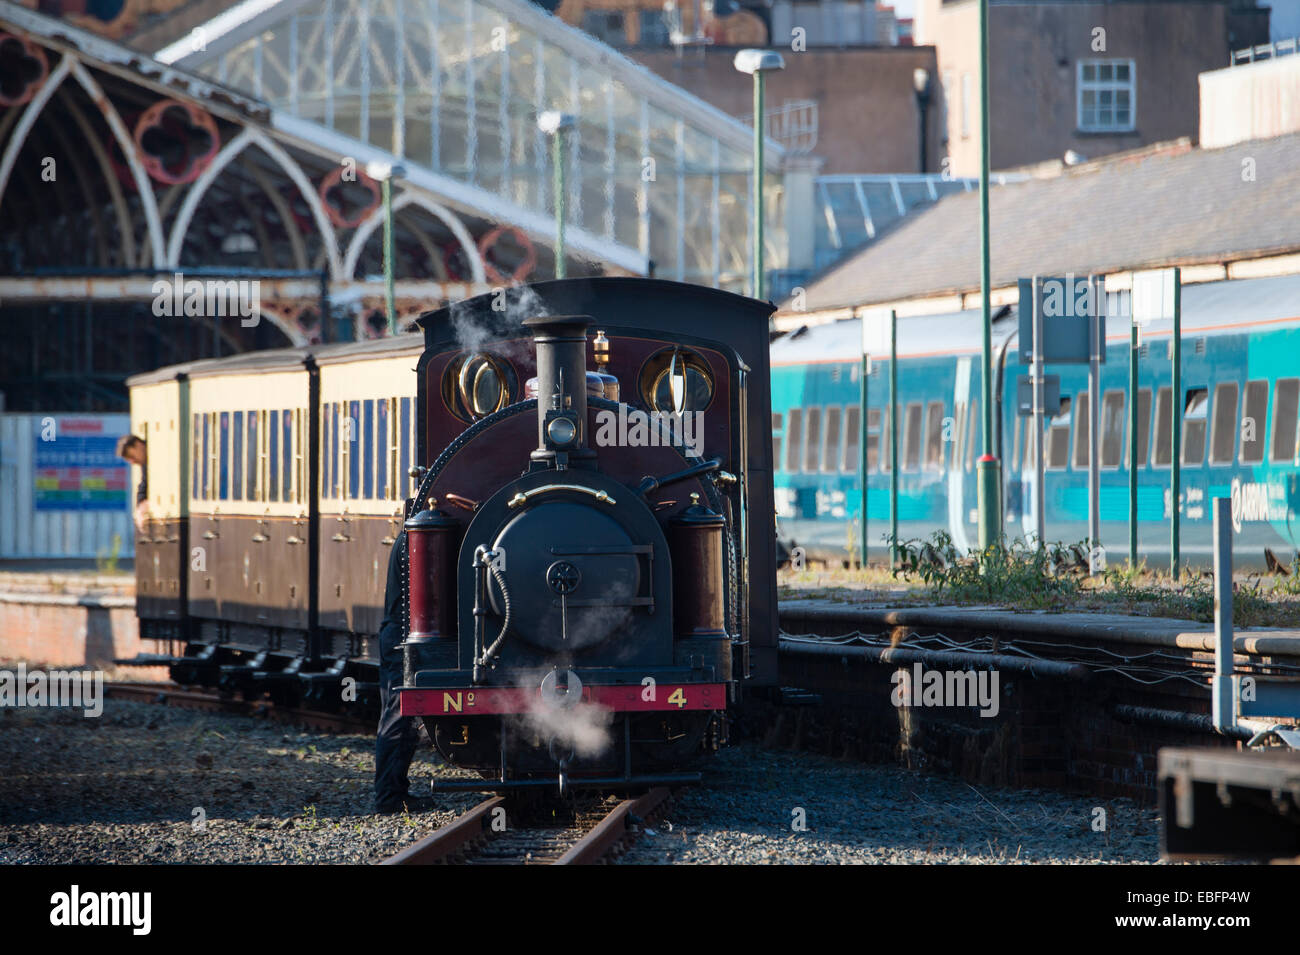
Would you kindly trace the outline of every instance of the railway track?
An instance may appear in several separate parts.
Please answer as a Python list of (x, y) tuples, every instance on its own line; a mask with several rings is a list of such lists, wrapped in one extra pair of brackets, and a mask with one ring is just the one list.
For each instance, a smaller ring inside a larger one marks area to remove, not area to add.
[(355, 716), (279, 706), (268, 700), (250, 700), (182, 688), (171, 684), (123, 682), (106, 682), (105, 693), (108, 698), (129, 700), (203, 711), (227, 713), (262, 718), (328, 733), (373, 733), (373, 723)]
[(671, 796), (668, 788), (659, 787), (635, 798), (621, 799), (611, 806), (608, 801), (576, 804), (570, 814), (548, 814), (536, 808), (520, 810), (518, 824), (511, 819), (508, 800), (498, 795), (487, 799), (440, 829), (385, 861), (383, 865), (419, 865), (449, 863), (484, 865), (526, 865), (535, 864), (578, 865), (598, 863), (630, 836), (645, 818), (649, 818)]

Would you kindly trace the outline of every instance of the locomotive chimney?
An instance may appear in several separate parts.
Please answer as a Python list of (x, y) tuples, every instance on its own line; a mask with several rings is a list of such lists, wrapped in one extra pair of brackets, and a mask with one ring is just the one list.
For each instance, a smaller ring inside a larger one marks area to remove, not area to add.
[(522, 324), (533, 332), (536, 350), (539, 446), (531, 458), (565, 467), (572, 458), (594, 457), (594, 452), (586, 448), (587, 406), (587, 385), (586, 354), (587, 330), (593, 322), (589, 315), (537, 316), (525, 320)]

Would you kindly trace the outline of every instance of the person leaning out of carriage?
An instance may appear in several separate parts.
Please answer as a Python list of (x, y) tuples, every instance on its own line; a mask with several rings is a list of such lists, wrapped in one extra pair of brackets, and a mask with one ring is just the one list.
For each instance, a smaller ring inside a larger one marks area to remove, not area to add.
[(147, 448), (145, 440), (134, 434), (128, 434), (119, 439), (116, 448), (117, 455), (128, 462), (137, 466), (142, 470), (136, 493), (135, 522), (138, 529), (142, 529), (149, 514), (147, 502), (148, 493), (147, 484)]

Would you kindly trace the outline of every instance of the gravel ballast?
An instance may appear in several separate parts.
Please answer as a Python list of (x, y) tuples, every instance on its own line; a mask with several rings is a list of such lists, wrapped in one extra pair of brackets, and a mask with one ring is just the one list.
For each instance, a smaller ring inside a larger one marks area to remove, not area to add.
[[(372, 815), (373, 736), (312, 734), (260, 719), (110, 699), (98, 720), (61, 709), (2, 709), (0, 722), (0, 863), (376, 863), (420, 838), (484, 798), (474, 793), (441, 794), (437, 810), (413, 815)], [(1158, 858), (1156, 813), (1129, 802), (1039, 792), (977, 789), (962, 781), (743, 744), (723, 751), (704, 765), (706, 785), (682, 792), (618, 860), (623, 863), (1052, 863), (1151, 862)], [(413, 789), (424, 792), (433, 775), (466, 775), (443, 765), (423, 744), (410, 771)], [(1094, 829), (1105, 810), (1105, 829)]]

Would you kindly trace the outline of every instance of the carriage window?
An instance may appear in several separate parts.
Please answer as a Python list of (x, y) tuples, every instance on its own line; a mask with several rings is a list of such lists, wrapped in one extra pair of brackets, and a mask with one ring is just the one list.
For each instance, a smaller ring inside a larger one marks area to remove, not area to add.
[(799, 458), (801, 449), (802, 427), (802, 409), (792, 407), (788, 414), (788, 424), (786, 436), (785, 470), (789, 473), (799, 473)]
[(827, 407), (825, 414), (825, 438), (821, 460), (821, 471), (826, 472), (832, 472), (837, 470), (841, 453), (842, 443), (841, 425), (842, 421), (842, 409), (838, 406)]
[[(237, 500), (243, 500), (244, 454), (244, 412), (237, 411), (233, 413), (232, 449), (232, 499)], [(254, 451), (250, 448), (250, 457), (254, 455)]]
[(1157, 390), (1155, 414), (1155, 445), (1153, 455), (1153, 467), (1169, 467), (1172, 459), (1171, 415), (1172, 401), (1172, 390), (1166, 386)]
[(245, 445), (246, 450), (245, 473), (245, 483), (246, 499), (252, 501), (262, 499), (259, 490), (259, 454), (260, 450), (258, 425), (261, 413), (250, 409), (246, 412)]
[(1077, 424), (1075, 428), (1075, 435), (1073, 460), (1074, 468), (1085, 469), (1089, 467), (1090, 447), (1090, 413), (1089, 408), (1090, 396), (1089, 392), (1081, 392), (1077, 399)]
[(942, 471), (944, 466), (944, 450), (945, 406), (943, 402), (929, 402), (926, 421), (925, 470), (933, 470)]
[(1289, 462), (1295, 457), (1296, 445), (1297, 413), (1300, 406), (1300, 378), (1278, 379), (1275, 385), (1274, 400), (1274, 421), (1272, 433), (1272, 446), (1271, 461), (1277, 463)]
[(773, 465), (774, 469), (779, 468), (781, 462), (783, 417), (782, 413), (774, 412), (772, 416), (773, 448)]
[(840, 470), (845, 473), (857, 473), (860, 467), (861, 429), (861, 409), (858, 405), (848, 406), (845, 415), (845, 437), (843, 455), (840, 464)]
[(191, 467), (191, 496), (194, 500), (199, 498), (201, 463), (205, 456), (205, 450), (202, 445), (200, 415), (193, 413), (192, 436), (193, 453)]
[(281, 500), (287, 503), (291, 501), (292, 473), (292, 456), (293, 428), (292, 413), (290, 409), (284, 409), (281, 413), (281, 437), (280, 448), (281, 468)]
[(907, 404), (905, 410), (903, 442), (902, 446), (904, 462), (902, 467), (906, 471), (915, 471), (919, 469), (921, 457), (922, 415), (922, 406), (918, 401)]
[(1124, 454), (1123, 446), (1125, 431), (1125, 392), (1118, 390), (1104, 392), (1101, 427), (1101, 467), (1114, 469), (1120, 467)]
[(1046, 468), (1050, 470), (1062, 470), (1067, 466), (1069, 458), (1069, 441), (1072, 404), (1070, 398), (1062, 398), (1060, 412), (1049, 420), (1047, 439), (1047, 447), (1045, 455)]
[(1205, 456), (1206, 433), (1209, 398), (1208, 389), (1189, 389), (1186, 393), (1184, 416), (1184, 429), (1182, 455), (1183, 466), (1202, 464)]
[(361, 472), (362, 480), (362, 490), (360, 496), (367, 499), (374, 498), (374, 453), (375, 449), (374, 434), (374, 402), (371, 398), (362, 402)]
[(268, 461), (269, 467), (267, 500), (279, 502), (281, 456), (280, 451), (280, 410), (271, 410), (269, 414), (268, 437)]
[(389, 399), (378, 399), (376, 403), (376, 497), (386, 499), (392, 497), (389, 484), (390, 460), (390, 434), (391, 420)]
[(1215, 464), (1231, 464), (1234, 458), (1238, 420), (1237, 414), (1238, 396), (1238, 385), (1235, 381), (1216, 384), (1214, 396), (1213, 423), (1210, 446), (1210, 463)]
[(882, 411), (875, 409), (868, 409), (867, 443), (866, 448), (867, 455), (866, 466), (867, 472), (870, 473), (881, 469), (880, 452), (882, 437), (881, 427)]
[(306, 484), (306, 459), (307, 444), (305, 430), (307, 418), (306, 409), (296, 409), (295, 414), (295, 430), (296, 436), (295, 451), (296, 473), (295, 495), (297, 503), (303, 503)]
[(333, 423), (331, 436), (330, 459), (331, 478), (330, 489), (330, 496), (334, 498), (343, 498), (343, 474), (341, 465), (347, 453), (346, 436), (341, 433), (344, 422), (342, 404), (335, 401), (331, 406)]
[(361, 403), (358, 399), (347, 404), (347, 419), (345, 423), (345, 454), (347, 458), (347, 465), (345, 469), (347, 485), (345, 496), (356, 500), (361, 494), (361, 464), (362, 460), (361, 431)]
[(1268, 382), (1263, 379), (1246, 383), (1243, 414), (1240, 459), (1242, 463), (1259, 463), (1263, 461), (1265, 444), (1264, 436), (1268, 407)]
[(1137, 456), (1139, 467), (1148, 460), (1150, 442), (1151, 420), (1151, 389), (1147, 388), (1138, 390), (1137, 405), (1138, 443)]
[[(406, 487), (411, 463), (410, 421), (411, 415), (411, 399), (403, 396), (400, 400), (400, 438), (400, 461), (399, 478), (403, 482), (400, 486)], [(398, 496), (404, 498), (404, 494)]]
[(803, 459), (803, 472), (812, 473), (818, 470), (821, 447), (821, 408), (809, 408), (804, 411), (806, 416), (805, 423), (806, 434), (805, 441), (805, 449)]
[(331, 406), (327, 403), (322, 406), (321, 463), (320, 467), (321, 481), (321, 488), (320, 493), (322, 497), (331, 497), (331, 488), (332, 472), (330, 451), (333, 439), (333, 432)]
[(229, 500), (230, 478), (229, 444), (230, 418), (229, 412), (221, 412), (219, 418), (220, 424), (218, 454), (219, 466), (219, 499), (223, 501)]

